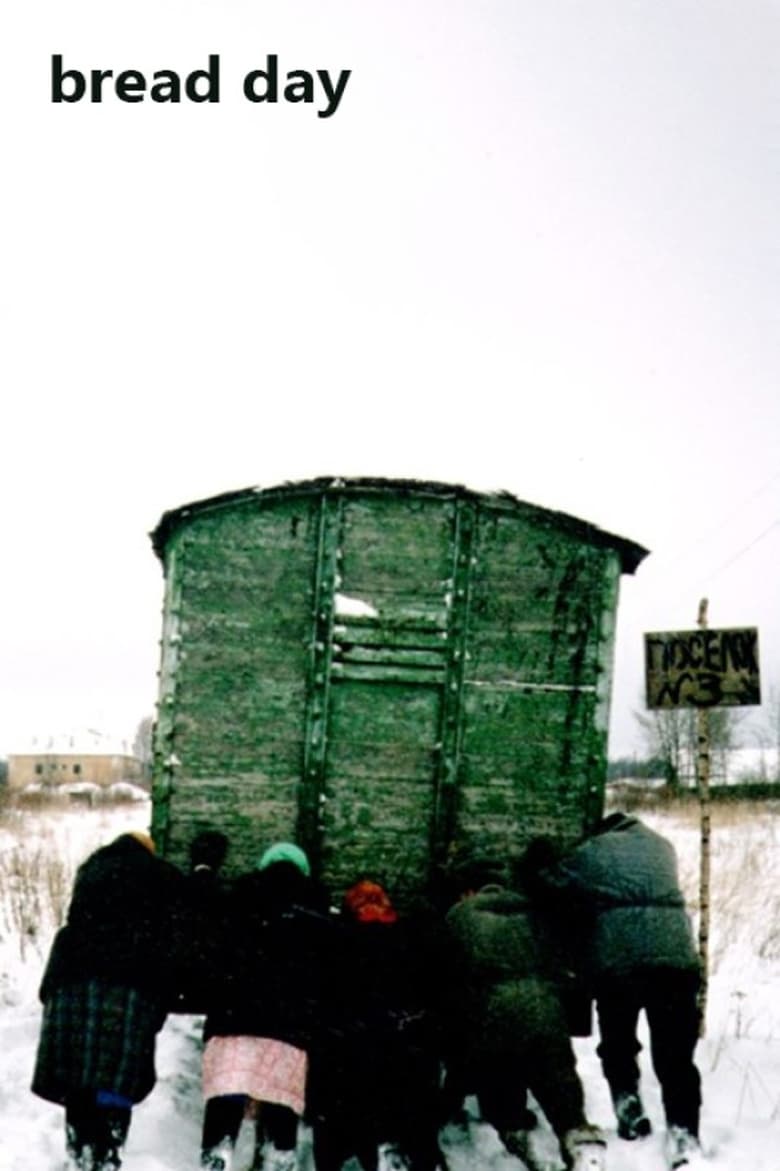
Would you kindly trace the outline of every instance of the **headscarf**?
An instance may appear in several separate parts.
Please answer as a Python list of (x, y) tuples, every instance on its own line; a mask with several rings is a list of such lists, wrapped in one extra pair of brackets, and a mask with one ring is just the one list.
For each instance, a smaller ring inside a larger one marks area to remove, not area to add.
[(354, 919), (361, 923), (376, 923), (391, 924), (397, 921), (398, 916), (387, 893), (379, 883), (365, 879), (357, 882), (346, 891), (343, 901), (344, 908)]
[(276, 863), (284, 862), (289, 863), (296, 867), (304, 876), (309, 877), (311, 872), (310, 863), (303, 849), (293, 843), (285, 842), (278, 842), (268, 847), (261, 856), (256, 865), (257, 870), (262, 871)]

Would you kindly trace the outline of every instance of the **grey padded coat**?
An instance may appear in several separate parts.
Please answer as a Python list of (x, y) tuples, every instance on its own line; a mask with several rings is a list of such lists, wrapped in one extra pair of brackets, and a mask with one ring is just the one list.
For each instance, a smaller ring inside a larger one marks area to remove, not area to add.
[(584, 966), (594, 981), (605, 975), (625, 975), (638, 968), (655, 967), (698, 969), (699, 963), (690, 922), (679, 883), (675, 850), (669, 841), (636, 818), (621, 812), (606, 818), (601, 829), (577, 847), (553, 869), (543, 873), (545, 887), (569, 899), (570, 916), (584, 915), (588, 921), (579, 923), (589, 941)]

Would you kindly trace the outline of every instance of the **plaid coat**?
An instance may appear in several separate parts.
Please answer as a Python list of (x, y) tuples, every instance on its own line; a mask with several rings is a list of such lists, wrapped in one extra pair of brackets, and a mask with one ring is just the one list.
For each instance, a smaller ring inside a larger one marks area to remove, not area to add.
[(111, 1090), (137, 1103), (147, 1096), (155, 1082), (154, 1055), (156, 1035), (166, 1017), (161, 1002), (135, 989), (106, 985), (99, 980), (63, 985), (52, 993), (45, 1005), (31, 1091), (43, 1098), (62, 1105), (73, 1092), (89, 1089)]
[(34, 1094), (61, 1104), (72, 1093), (86, 1089), (111, 1090), (135, 1102), (147, 1095), (155, 1082), (154, 1061), (155, 1038), (170, 1004), (177, 957), (173, 940), (182, 876), (171, 865), (155, 857), (131, 835), (125, 834), (92, 854), (78, 870), (66, 924), (55, 938), (39, 993), (44, 1009), (32, 1087)]

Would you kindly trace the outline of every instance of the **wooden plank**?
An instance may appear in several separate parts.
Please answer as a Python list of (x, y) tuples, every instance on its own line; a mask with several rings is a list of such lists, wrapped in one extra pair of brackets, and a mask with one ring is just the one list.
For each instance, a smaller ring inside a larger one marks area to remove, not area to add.
[(439, 730), (440, 751), (433, 795), (432, 860), (437, 866), (445, 864), (456, 831), (459, 781), (464, 729), (464, 688), (467, 671), (468, 637), (472, 597), (472, 572), (474, 564), (474, 542), (477, 519), (476, 509), (471, 502), (459, 501), (455, 507), (451, 540), (451, 575), (452, 587), (448, 597), (449, 637), (447, 665), (441, 699)]
[(345, 501), (340, 567), (342, 591), (350, 595), (357, 590), (381, 588), (397, 591), (410, 590), (414, 597), (432, 593), (440, 596), (450, 570), (451, 527), (454, 513), (452, 505), (438, 500), (414, 501), (374, 497), (369, 500), (350, 498)]
[(330, 738), (326, 775), (326, 785), (343, 778), (350, 778), (356, 783), (374, 780), (378, 786), (381, 777), (394, 777), (397, 783), (422, 784), (427, 790), (431, 789), (436, 760), (436, 749), (413, 743), (401, 742), (381, 744), (370, 740), (347, 740)]
[(357, 621), (336, 621), (333, 630), (334, 645), (344, 650), (354, 646), (407, 647), (417, 649), (426, 649), (439, 650), (446, 654), (447, 644), (447, 630), (442, 624), (432, 627), (427, 623), (410, 621), (403, 626), (394, 626), (390, 622), (383, 624), (367, 621), (361, 624)]
[(380, 743), (395, 742), (409, 742), (431, 747), (436, 741), (440, 697), (436, 688), (415, 688), (393, 683), (380, 683), (370, 686), (345, 682), (334, 686), (331, 699), (331, 733), (335, 742), (341, 739)]
[(307, 660), (308, 644), (301, 638), (286, 641), (252, 636), (241, 641), (220, 643), (211, 638), (202, 638), (192, 642), (187, 635), (182, 641), (182, 656), (180, 670), (186, 678), (188, 687), (211, 689), (224, 686), (229, 690), (233, 688), (253, 688), (262, 685), (264, 678), (274, 678), (280, 680), (299, 681)]
[(178, 540), (170, 543), (166, 555), (166, 588), (164, 597), (158, 708), (153, 737), (152, 832), (158, 848), (165, 855), (169, 845), (172, 827), (172, 805), (173, 772), (169, 764), (174, 750), (175, 713), (177, 700), (177, 680), (180, 656), (180, 616), (181, 598), (178, 580)]
[(408, 668), (401, 666), (385, 666), (334, 661), (331, 668), (333, 680), (342, 681), (410, 684), (416, 686), (430, 686), (442, 683), (444, 679), (444, 668), (432, 668), (424, 667)]
[(180, 745), (176, 759), (190, 777), (207, 779), (228, 769), (232, 774), (240, 776), (252, 776), (261, 768), (266, 775), (295, 779), (296, 785), (300, 778), (302, 759), (300, 738), (279, 739), (270, 737), (262, 742), (256, 737), (254, 743), (234, 743), (228, 740), (220, 743), (217, 728), (212, 736), (205, 730), (193, 737), (189, 743)]
[(352, 645), (346, 648), (339, 643), (334, 648), (334, 667), (336, 662), (344, 664), (364, 664), (395, 665), (413, 668), (417, 666), (427, 668), (443, 669), (446, 661), (446, 651), (438, 648), (434, 650), (399, 647), (394, 648), (378, 646), (365, 647)]
[(323, 496), (319, 503), (314, 581), (314, 601), (311, 621), (312, 629), (305, 675), (307, 690), (299, 812), (297, 826), (297, 838), (306, 847), (316, 871), (320, 865), (322, 846), (322, 811), (325, 764), (329, 734), (335, 586), (338, 574), (340, 532), (343, 518), (343, 507), (340, 499), (331, 500)]
[(595, 685), (600, 661), (599, 646), (594, 633), (589, 642), (584, 640), (588, 631), (578, 630), (555, 637), (551, 628), (546, 637), (532, 637), (494, 630), (474, 632), (470, 640), (466, 669), (468, 682), (491, 682), (513, 684), (556, 684), (560, 686)]
[(220, 670), (204, 671), (190, 674), (187, 678), (187, 690), (180, 695), (178, 707), (185, 717), (212, 719), (217, 726), (221, 724), (227, 732), (254, 713), (261, 713), (266, 724), (285, 722), (295, 726), (302, 717), (305, 694), (305, 680), (293, 672), (275, 678), (262, 673), (236, 675), (227, 666)]

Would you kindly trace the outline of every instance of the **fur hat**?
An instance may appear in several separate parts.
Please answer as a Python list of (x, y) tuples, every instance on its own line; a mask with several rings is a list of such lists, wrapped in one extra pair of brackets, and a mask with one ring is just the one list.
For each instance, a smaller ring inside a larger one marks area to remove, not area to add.
[(288, 863), (293, 865), (305, 876), (310, 876), (311, 870), (309, 861), (304, 851), (298, 845), (288, 842), (277, 842), (266, 849), (256, 864), (256, 869), (261, 871), (276, 863)]
[(547, 835), (539, 835), (529, 840), (523, 852), (518, 859), (515, 868), (515, 878), (519, 883), (524, 884), (532, 883), (540, 872), (555, 867), (561, 860), (563, 851), (560, 842)]
[(477, 891), (488, 885), (507, 885), (510, 879), (508, 862), (489, 854), (473, 849), (458, 851), (446, 867), (446, 878), (452, 894), (456, 896), (469, 891)]
[(156, 852), (155, 844), (152, 838), (148, 833), (141, 831), (131, 831), (126, 835), (134, 839), (152, 854)]
[(352, 885), (345, 893), (343, 901), (344, 910), (360, 923), (377, 923), (390, 924), (397, 921), (398, 916), (387, 893), (379, 883), (364, 879)]
[(199, 833), (192, 839), (189, 847), (190, 865), (193, 870), (199, 869), (218, 870), (224, 862), (229, 843), (225, 834), (214, 830), (207, 830)]

